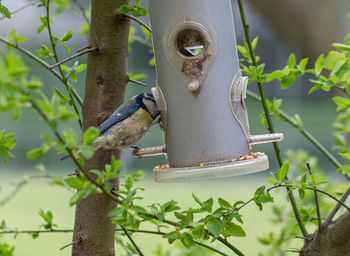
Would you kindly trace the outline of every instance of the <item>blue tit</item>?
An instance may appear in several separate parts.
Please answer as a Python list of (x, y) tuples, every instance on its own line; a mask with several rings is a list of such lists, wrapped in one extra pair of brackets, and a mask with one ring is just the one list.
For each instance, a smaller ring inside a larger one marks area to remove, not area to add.
[[(151, 126), (156, 123), (155, 119), (159, 116), (160, 112), (157, 108), (153, 95), (149, 93), (140, 93), (122, 104), (114, 113), (99, 126), (100, 136), (96, 138), (92, 144), (96, 151), (101, 148), (108, 149), (115, 149), (124, 150), (131, 147), (143, 137)], [(60, 159), (63, 160), (69, 157), (69, 155), (65, 155)]]

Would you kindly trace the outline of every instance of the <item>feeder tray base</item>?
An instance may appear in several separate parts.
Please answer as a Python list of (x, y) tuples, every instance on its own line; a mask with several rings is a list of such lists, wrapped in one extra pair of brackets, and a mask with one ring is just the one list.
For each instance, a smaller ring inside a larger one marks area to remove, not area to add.
[(175, 168), (157, 168), (157, 167), (153, 169), (154, 178), (156, 182), (178, 182), (195, 181), (229, 177), (253, 173), (258, 172), (265, 170), (269, 168), (268, 158), (267, 155), (261, 155), (256, 158), (227, 163), (211, 165), (191, 167)]

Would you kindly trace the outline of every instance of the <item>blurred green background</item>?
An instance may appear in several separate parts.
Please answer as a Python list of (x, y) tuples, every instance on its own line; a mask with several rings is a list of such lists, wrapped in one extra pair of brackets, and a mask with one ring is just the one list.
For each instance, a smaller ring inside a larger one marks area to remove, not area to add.
[[(146, 173), (146, 177), (139, 185), (147, 189), (143, 193), (145, 206), (153, 202), (163, 202), (173, 198), (185, 207), (195, 204), (191, 196), (192, 191), (202, 199), (222, 197), (232, 201), (250, 199), (256, 188), (264, 184), (267, 176), (278, 167), (271, 144), (254, 146), (253, 150), (264, 152), (270, 157), (270, 169), (261, 173), (227, 179), (201, 182), (169, 184), (159, 184), (152, 181), (152, 169), (155, 165), (167, 163), (164, 157), (133, 159), (130, 149), (124, 152), (122, 158), (126, 165), (128, 171), (143, 169)], [(43, 162), (51, 174), (58, 176), (64, 176), (72, 172), (74, 168), (70, 161), (61, 162), (56, 152), (51, 152), (42, 159), (30, 162), (26, 157), (26, 152), (35, 147), (41, 145), (40, 133), (48, 130), (34, 111), (26, 110), (18, 122), (13, 122), (9, 113), (0, 113), (0, 130), (16, 133), (17, 143), (14, 152), (16, 158), (9, 160), (6, 166), (0, 166), (0, 199), (8, 195), (13, 187), (12, 182), (20, 180), (25, 175), (30, 176), (35, 174), (35, 165)], [(72, 229), (74, 219), (74, 208), (69, 207), (70, 192), (58, 187), (48, 185), (45, 179), (32, 181), (21, 189), (15, 198), (0, 208), (0, 221), (5, 219), (8, 226), (23, 229), (37, 229), (43, 222), (37, 213), (41, 209), (54, 212), (54, 221), (60, 229)], [(269, 98), (277, 97), (283, 99), (282, 109), (292, 116), (297, 113), (304, 122), (304, 127), (312, 132), (317, 139), (328, 148), (332, 148), (333, 140), (330, 134), (331, 125), (335, 117), (335, 106), (325, 93), (317, 92), (307, 97), (308, 90), (312, 87), (307, 78), (298, 78), (295, 85), (282, 92), (277, 82), (265, 86)], [(248, 18), (251, 24), (253, 37), (259, 36), (257, 53), (267, 65), (266, 72), (285, 66), (288, 55), (293, 51), (299, 58), (308, 56), (308, 50), (282, 33), (271, 19), (264, 17), (264, 13), (252, 1), (252, 5), (248, 6)], [(70, 247), (60, 252), (58, 249), (71, 241), (71, 234), (43, 234), (33, 241), (29, 235), (19, 235), (15, 240), (12, 235), (0, 238), (16, 246), (15, 255), (21, 256), (70, 255)], [(231, 241), (248, 255), (256, 255), (262, 248), (255, 238), (279, 227), (272, 227), (268, 222), (270, 206), (261, 213), (254, 204), (242, 210), (245, 222), (244, 227), (247, 233), (247, 238), (236, 238)], [(35, 34), (36, 29), (39, 25), (39, 16), (43, 12), (35, 7), (31, 7), (16, 15), (10, 20), (0, 20), (0, 36), (5, 37), (12, 28), (16, 28), (19, 34), (30, 39), (22, 46), (33, 51), (48, 40), (47, 33)], [(144, 82), (150, 85), (147, 89), (130, 83), (127, 88), (126, 99), (142, 91), (149, 90), (154, 84), (156, 76), (154, 67), (147, 65), (152, 55), (148, 47), (133, 42), (129, 58), (129, 71), (134, 74), (147, 74)], [(334, 167), (307, 141), (296, 130), (285, 123), (275, 120), (276, 131), (285, 133), (285, 139), (280, 144), (283, 153), (287, 149), (297, 150), (302, 148), (319, 157), (319, 165), (328, 173), (334, 172)], [(79, 30), (82, 19), (73, 13), (68, 12), (54, 18), (53, 30), (55, 35), (61, 35), (69, 29)], [(31, 70), (31, 75), (43, 78), (46, 93), (51, 94), (55, 86), (61, 88), (56, 78), (28, 58), (22, 57)], [(260, 120), (261, 104), (247, 98), (251, 134), (259, 134), (264, 132)], [(165, 249), (168, 243), (150, 235), (138, 234), (135, 240), (146, 248), (145, 253), (150, 255), (161, 243)], [(156, 126), (139, 142), (138, 146), (162, 145), (160, 128)], [(87, 39), (76, 33), (69, 43), (72, 53), (87, 45)], [(237, 11), (234, 7), (237, 43), (242, 44), (243, 35)], [(12, 11), (26, 3), (20, 0), (4, 0), (3, 4)], [(73, 86), (83, 96), (85, 73), (79, 75), (78, 82)], [(281, 203), (286, 203), (285, 196), (282, 193), (275, 199)], [(332, 41), (342, 40), (338, 36), (329, 31)], [(59, 52), (61, 59), (69, 56), (64, 50)], [(86, 56), (78, 58), (80, 63), (86, 63)], [(247, 88), (256, 92), (257, 87), (253, 84)], [(0, 53), (7, 49), (0, 45)], [(337, 15), (336, 9), (329, 15)], [(316, 53), (310, 52), (311, 60)], [(319, 47), (319, 51), (328, 49)], [(286, 5), (288, 1), (280, 1)], [(314, 44), (316, 48), (318, 43), (308, 42)]]

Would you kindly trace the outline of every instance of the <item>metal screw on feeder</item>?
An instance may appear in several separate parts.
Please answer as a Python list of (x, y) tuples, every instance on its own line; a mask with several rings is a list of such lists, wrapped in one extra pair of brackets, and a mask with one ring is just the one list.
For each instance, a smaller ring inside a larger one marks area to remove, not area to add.
[(251, 153), (251, 145), (283, 140), (283, 134), (250, 135), (247, 111), (245, 104), (247, 77), (242, 77), (239, 67), (232, 13), (231, 1), (223, 0), (149, 0), (150, 15), (153, 32), (153, 43), (155, 52), (157, 75), (158, 79), (156, 87), (151, 89), (161, 113), (165, 146), (156, 147), (136, 150), (133, 155), (140, 156), (166, 154), (169, 164), (155, 167), (154, 172), (155, 181), (162, 182), (200, 180), (205, 179), (225, 177), (262, 171), (268, 168), (268, 158), (264, 153)]

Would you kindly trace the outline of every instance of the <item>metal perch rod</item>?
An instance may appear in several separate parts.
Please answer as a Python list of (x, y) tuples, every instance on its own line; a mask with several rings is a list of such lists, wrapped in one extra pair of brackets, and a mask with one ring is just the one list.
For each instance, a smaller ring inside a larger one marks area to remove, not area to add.
[(250, 135), (249, 138), (249, 143), (250, 145), (267, 143), (281, 141), (284, 139), (284, 135), (281, 133), (273, 133), (271, 134), (254, 135)]
[(146, 156), (151, 156), (164, 155), (166, 152), (166, 148), (163, 144), (162, 146), (158, 146), (143, 148), (137, 148), (133, 150), (132, 155), (139, 158)]

